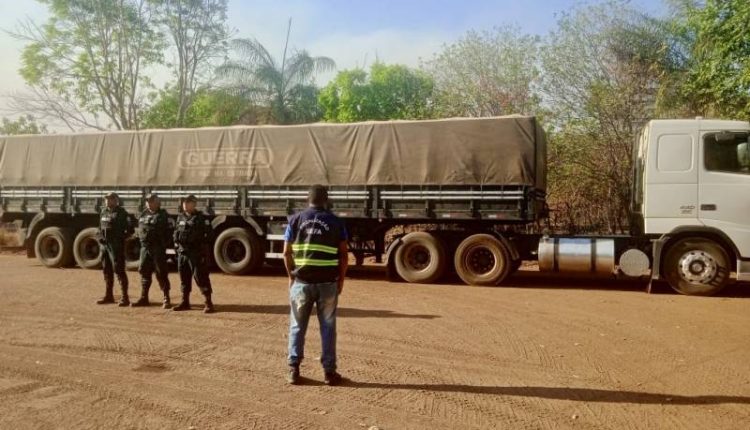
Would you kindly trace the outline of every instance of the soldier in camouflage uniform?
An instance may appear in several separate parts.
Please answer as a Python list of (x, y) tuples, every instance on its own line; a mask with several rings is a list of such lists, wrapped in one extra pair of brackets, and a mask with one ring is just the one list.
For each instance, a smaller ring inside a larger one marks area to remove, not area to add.
[(157, 194), (152, 193), (146, 198), (147, 207), (142, 213), (139, 219), (139, 231), (140, 249), (139, 272), (141, 276), (141, 283), (142, 289), (140, 299), (132, 304), (132, 306), (149, 306), (148, 294), (152, 281), (152, 275), (155, 271), (156, 278), (163, 293), (163, 308), (168, 310), (171, 306), (170, 297), (170, 285), (168, 274), (166, 251), (171, 242), (169, 220), (166, 210), (160, 208), (160, 201)]
[(215, 312), (211, 297), (212, 291), (211, 283), (209, 278), (207, 260), (207, 247), (210, 243), (211, 229), (210, 221), (196, 208), (197, 200), (195, 196), (191, 194), (183, 200), (183, 211), (179, 214), (174, 234), (174, 238), (178, 259), (178, 268), (181, 282), (182, 302), (172, 310), (176, 311), (190, 310), (189, 298), (192, 287), (192, 278), (194, 278), (205, 299), (204, 313), (210, 313)]
[(133, 228), (129, 221), (127, 211), (119, 205), (119, 198), (116, 193), (112, 192), (105, 196), (107, 206), (100, 212), (99, 241), (102, 248), (102, 262), (106, 289), (104, 297), (96, 302), (99, 304), (109, 304), (115, 302), (113, 294), (114, 276), (116, 275), (121, 286), (122, 294), (119, 306), (126, 306), (130, 304), (128, 296), (128, 280), (125, 270), (125, 241), (133, 232)]

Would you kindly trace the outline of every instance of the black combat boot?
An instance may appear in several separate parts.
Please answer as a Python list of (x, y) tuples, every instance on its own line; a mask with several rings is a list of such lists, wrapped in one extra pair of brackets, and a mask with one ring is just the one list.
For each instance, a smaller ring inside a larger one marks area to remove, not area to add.
[(119, 302), (118, 301), (118, 306), (123, 307), (131, 306), (130, 305), (130, 303), (128, 295), (128, 291), (127, 287), (123, 287), (122, 290), (122, 296)]
[(104, 297), (96, 301), (96, 304), (102, 305), (105, 304), (111, 304), (115, 303), (115, 300), (113, 294), (113, 288), (108, 286), (106, 288)]
[(183, 311), (190, 310), (191, 308), (189, 300), (189, 295), (183, 295), (182, 300), (180, 304), (172, 308), (173, 311)]
[(143, 287), (141, 297), (135, 302), (130, 305), (133, 307), (138, 307), (149, 306), (148, 291), (149, 291), (148, 287)]
[(212, 302), (211, 296), (212, 295), (208, 294), (206, 295), (205, 296), (205, 300), (204, 313), (213, 313), (216, 311)]
[(111, 295), (106, 295), (102, 298), (96, 301), (96, 304), (102, 305), (105, 304), (111, 304), (115, 303), (115, 301), (114, 297), (110, 294)]

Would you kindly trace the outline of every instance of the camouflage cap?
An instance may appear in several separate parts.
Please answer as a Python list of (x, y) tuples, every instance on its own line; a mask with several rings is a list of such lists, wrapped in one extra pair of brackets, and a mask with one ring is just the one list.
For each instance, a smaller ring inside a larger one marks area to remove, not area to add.
[(198, 201), (195, 195), (193, 194), (189, 194), (189, 195), (185, 197), (184, 201), (195, 202), (197, 202)]
[(119, 199), (119, 196), (114, 192), (107, 192), (104, 197), (108, 199), (111, 198)]

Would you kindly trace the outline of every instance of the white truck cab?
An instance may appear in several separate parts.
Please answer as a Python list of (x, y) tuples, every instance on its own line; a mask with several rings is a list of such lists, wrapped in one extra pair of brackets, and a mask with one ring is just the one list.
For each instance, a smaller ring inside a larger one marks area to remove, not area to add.
[(659, 238), (654, 241), (652, 279), (665, 279), (676, 289), (687, 294), (711, 294), (725, 285), (734, 270), (739, 280), (750, 280), (750, 123), (741, 121), (709, 120), (699, 118), (692, 120), (652, 120), (644, 129), (634, 156), (635, 171), (633, 211), (640, 219), (641, 234)]

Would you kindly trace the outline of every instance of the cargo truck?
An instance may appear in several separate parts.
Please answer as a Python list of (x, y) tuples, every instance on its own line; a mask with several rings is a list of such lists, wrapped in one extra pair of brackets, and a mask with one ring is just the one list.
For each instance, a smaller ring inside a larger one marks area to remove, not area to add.
[[(200, 209), (211, 218), (213, 260), (220, 270), (233, 275), (253, 273), (265, 263), (280, 263), (287, 216), (306, 207), (306, 189), (315, 183), (329, 186), (332, 212), (345, 219), (350, 233), (350, 249), (359, 264), (367, 257), (385, 261), (389, 274), (411, 283), (433, 283), (452, 270), (468, 285), (499, 286), (526, 260), (537, 260), (540, 271), (587, 276), (643, 276), (655, 281), (665, 281), (678, 292), (690, 295), (712, 295), (733, 279), (750, 280), (750, 126), (749, 122), (701, 119), (649, 121), (633, 149), (632, 219), (629, 234), (611, 236), (581, 236), (528, 233), (549, 215), (546, 200), (546, 136), (535, 117), (511, 116), (488, 118), (270, 126), (240, 126), (216, 128), (130, 131), (37, 136), (0, 137), (0, 221), (19, 224), (27, 254), (49, 267), (76, 265), (90, 270), (102, 264), (95, 229), (105, 193), (118, 192), (122, 205), (134, 216), (143, 209), (145, 195), (156, 191), (173, 217), (187, 193), (198, 196)], [(139, 244), (134, 236), (126, 244), (128, 267), (136, 268)]]

